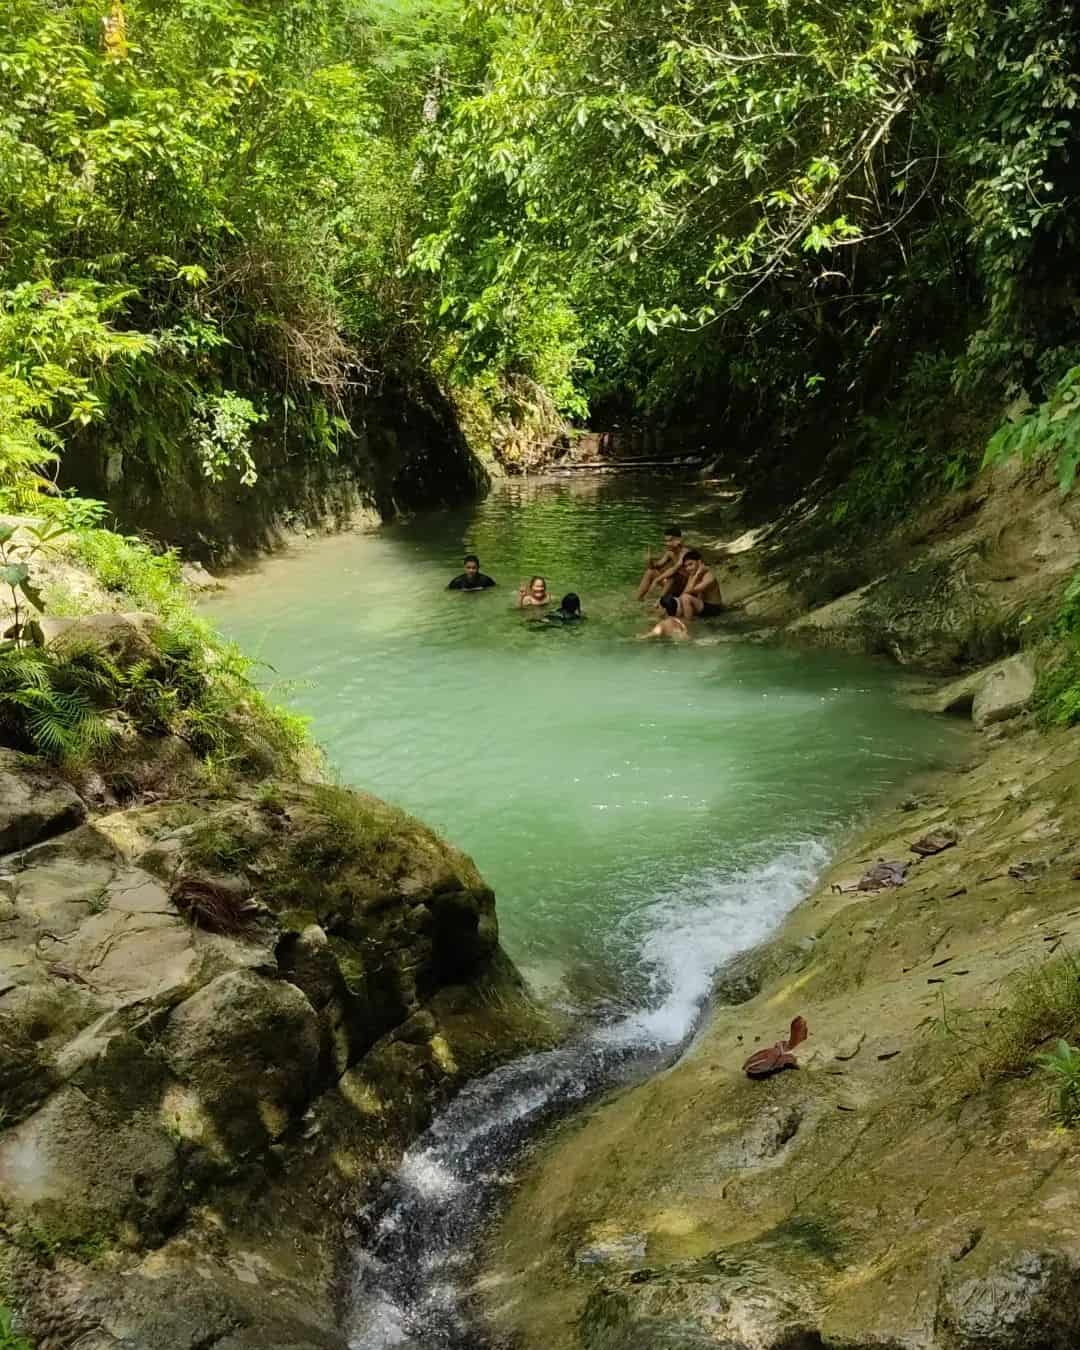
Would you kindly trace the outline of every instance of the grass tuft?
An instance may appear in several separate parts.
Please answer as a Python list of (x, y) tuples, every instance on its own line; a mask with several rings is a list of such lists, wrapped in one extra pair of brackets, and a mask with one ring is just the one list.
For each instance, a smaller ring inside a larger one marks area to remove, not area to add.
[(1017, 973), (1009, 983), (1006, 1001), (989, 1025), (979, 1062), (983, 1075), (990, 1077), (1023, 1072), (1031, 1068), (1035, 1054), (1049, 1042), (1073, 1037), (1080, 1026), (1080, 961), (1070, 953)]

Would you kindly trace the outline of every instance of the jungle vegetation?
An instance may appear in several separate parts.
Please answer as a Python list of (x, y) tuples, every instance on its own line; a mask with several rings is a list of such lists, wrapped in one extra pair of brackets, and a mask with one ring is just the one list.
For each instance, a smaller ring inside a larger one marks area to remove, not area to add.
[(1080, 456), (1075, 400), (1080, 358), (1075, 264), (1080, 16), (1066, 0), (414, 0), (10, 0), (0, 19), (0, 487), (8, 506), (27, 507), (89, 438), (105, 437), (168, 478), (179, 460), (197, 463), (208, 481), (242, 485), (257, 475), (260, 438), (284, 437), (295, 455), (331, 455), (355, 432), (355, 397), (387, 374), (433, 373), (452, 396), (477, 448), (525, 463), (567, 421), (649, 426), (672, 440), (704, 438), (750, 481), (792, 491), (826, 468), (835, 524), (869, 529), (926, 492), (964, 480), (988, 453), (1052, 453), (1067, 486)]

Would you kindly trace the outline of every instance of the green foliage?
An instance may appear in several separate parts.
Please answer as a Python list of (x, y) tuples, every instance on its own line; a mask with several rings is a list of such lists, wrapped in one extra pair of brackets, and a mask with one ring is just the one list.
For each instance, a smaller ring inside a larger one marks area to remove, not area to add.
[(145, 542), (134, 536), (123, 536), (105, 529), (91, 528), (76, 531), (70, 547), (71, 556), (90, 570), (105, 589), (130, 600), (132, 608), (148, 610), (168, 616), (187, 613), (189, 604), (182, 580), (180, 560), (174, 551), (156, 552)]
[[(416, 365), (424, 342), (413, 282), (402, 274), (417, 197), (407, 145), (419, 123), (433, 66), (446, 60), (459, 6), (448, 2), (400, 7), (336, 0), (250, 5), (238, 0), (122, 0), (113, 16), (123, 40), (103, 36), (101, 7), (75, 0), (15, 0), (0, 12), (0, 215), (0, 495), (23, 509), (58, 470), (55, 457), (100, 435), (156, 470), (165, 488), (192, 464), (216, 484), (235, 467), (243, 483), (254, 483), (263, 421), (311, 454), (353, 434), (350, 402), (371, 380), (374, 363)], [(307, 436), (308, 423), (333, 427), (333, 436)]]
[(1058, 480), (1063, 496), (1072, 489), (1080, 462), (1080, 365), (1075, 365), (1063, 376), (1046, 401), (1014, 422), (1006, 422), (988, 442), (983, 463), (992, 464), (1018, 454), (1025, 461), (1053, 457)]
[(251, 450), (250, 427), (265, 421), (266, 415), (258, 411), (249, 400), (227, 390), (223, 395), (206, 396), (198, 401), (195, 412), (196, 428), (196, 446), (204, 476), (216, 484), (222, 482), (227, 470), (234, 468), (240, 469), (240, 482), (246, 486), (254, 485), (258, 476)]
[(1035, 1063), (1052, 1082), (1051, 1104), (1055, 1117), (1064, 1128), (1071, 1128), (1080, 1123), (1080, 1051), (1061, 1038), (1053, 1051), (1036, 1056)]
[(34, 1350), (30, 1342), (15, 1331), (14, 1318), (12, 1312), (6, 1305), (0, 1304), (0, 1350)]
[(1037, 717), (1043, 725), (1073, 725), (1080, 722), (1080, 571), (1077, 571), (1065, 590), (1059, 610), (1045, 645), (1034, 703)]

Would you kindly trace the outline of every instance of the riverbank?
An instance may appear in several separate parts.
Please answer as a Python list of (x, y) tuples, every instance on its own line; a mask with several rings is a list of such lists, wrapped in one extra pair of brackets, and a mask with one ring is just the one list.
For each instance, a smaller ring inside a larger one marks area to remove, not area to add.
[[(927, 689), (923, 706), (970, 715), (981, 729), (968, 763), (917, 782), (899, 804), (876, 812), (842, 847), (815, 889), (770, 940), (720, 973), (714, 1012), (688, 1053), (672, 1069), (566, 1122), (528, 1163), (507, 1213), (491, 1234), (478, 1287), (494, 1333), (527, 1350), (651, 1350), (659, 1346), (772, 1350), (889, 1347), (894, 1350), (1064, 1350), (1080, 1342), (1080, 1237), (1075, 1134), (1059, 1127), (1036, 1055), (1080, 1025), (1080, 973), (1070, 957), (1080, 938), (1080, 843), (1076, 831), (1080, 746), (1072, 730), (1039, 731), (1029, 713), (1038, 665), (1034, 652)], [(887, 651), (896, 659), (942, 675), (977, 663), (973, 632), (990, 632), (983, 659), (1014, 646), (1025, 617), (1051, 612), (1075, 563), (1076, 508), (1036, 475), (1013, 470), (943, 505), (901, 537), (884, 542), (894, 568), (809, 610), (797, 584), (791, 530), (747, 535), (729, 552), (720, 577), (757, 637)], [(741, 1070), (748, 1055), (785, 1037), (790, 1022), (801, 1015), (811, 1031), (793, 1069), (756, 1081)], [(882, 859), (901, 886), (858, 889)], [(933, 605), (916, 584), (930, 569), (941, 581)], [(885, 638), (869, 618), (896, 600)], [(786, 533), (786, 559), (770, 551)], [(941, 849), (921, 858), (913, 844)]]

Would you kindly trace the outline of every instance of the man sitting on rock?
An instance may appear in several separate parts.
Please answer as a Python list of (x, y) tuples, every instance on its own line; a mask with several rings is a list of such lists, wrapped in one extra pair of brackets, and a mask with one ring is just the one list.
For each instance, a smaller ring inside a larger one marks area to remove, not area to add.
[(637, 591), (638, 600), (645, 599), (654, 586), (660, 583), (662, 594), (676, 594), (681, 588), (680, 564), (686, 550), (682, 538), (682, 530), (676, 525), (670, 525), (664, 532), (664, 549), (659, 557), (647, 556), (646, 568)]
[(447, 589), (463, 591), (474, 591), (487, 589), (495, 586), (496, 582), (490, 577), (480, 571), (480, 565), (478, 555), (470, 554), (463, 559), (464, 572), (456, 577), (448, 584)]
[(684, 555), (679, 569), (685, 578), (685, 583), (678, 598), (680, 615), (685, 621), (695, 617), (710, 618), (723, 614), (725, 610), (719, 585), (714, 573), (706, 564), (698, 550), (690, 549)]

